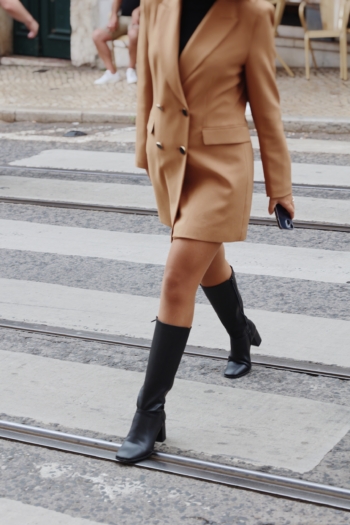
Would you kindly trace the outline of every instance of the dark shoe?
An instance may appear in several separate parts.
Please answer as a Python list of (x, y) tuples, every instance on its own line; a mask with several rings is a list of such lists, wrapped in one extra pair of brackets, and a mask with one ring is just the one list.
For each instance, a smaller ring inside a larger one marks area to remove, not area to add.
[(243, 302), (237, 286), (233, 269), (232, 274), (230, 279), (216, 286), (210, 287), (201, 286), (203, 290), (229, 335), (231, 343), (231, 350), (226, 369), (224, 373), (226, 377), (233, 378), (238, 378), (248, 374), (251, 369), (250, 349), (251, 345), (258, 346), (261, 344), (261, 338), (253, 322), (248, 319), (244, 313)]
[(132, 423), (130, 431), (116, 457), (122, 463), (134, 463), (148, 458), (153, 452), (156, 440), (162, 442), (166, 439), (165, 424), (165, 413), (164, 408), (166, 395), (173, 385), (175, 376), (188, 340), (190, 329), (165, 324), (157, 320), (149, 357), (144, 384), (139, 394), (137, 402), (137, 410)]
[(250, 349), (251, 345), (258, 346), (261, 344), (261, 338), (253, 322), (247, 319), (247, 327), (244, 333), (241, 337), (230, 337), (231, 345), (231, 350), (227, 365), (224, 373), (225, 377), (232, 378), (239, 378), (249, 373), (251, 369)]

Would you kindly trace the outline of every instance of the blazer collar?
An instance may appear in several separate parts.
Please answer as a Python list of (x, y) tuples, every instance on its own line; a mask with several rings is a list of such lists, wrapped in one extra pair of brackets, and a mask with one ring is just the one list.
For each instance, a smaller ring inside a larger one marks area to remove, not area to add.
[[(216, 48), (232, 29), (236, 24), (238, 20), (238, 6), (239, 0), (216, 0), (208, 13), (194, 32), (183, 51), (180, 57), (179, 66), (182, 83), (184, 84), (189, 77), (199, 66), (212, 51)], [(167, 0), (175, 3), (178, 0)]]
[(157, 18), (157, 26), (159, 49), (163, 68), (168, 84), (181, 103), (186, 106), (186, 101), (182, 86), (188, 78), (227, 35), (236, 23), (238, 19), (238, 6), (239, 0), (217, 0), (194, 32), (179, 58), (179, 38), (182, 0), (164, 0), (158, 5)]

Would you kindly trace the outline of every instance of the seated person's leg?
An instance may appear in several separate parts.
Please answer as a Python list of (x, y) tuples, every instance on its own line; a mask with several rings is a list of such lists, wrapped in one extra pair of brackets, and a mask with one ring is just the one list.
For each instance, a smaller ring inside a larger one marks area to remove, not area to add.
[(114, 39), (114, 35), (108, 29), (104, 28), (102, 29), (96, 29), (93, 33), (92, 37), (98, 52), (99, 56), (102, 60), (106, 68), (106, 71), (103, 76), (96, 80), (94, 84), (100, 84), (117, 82), (121, 79), (114, 64), (112, 58), (112, 53), (109, 47), (107, 42), (108, 42)]
[(139, 26), (140, 8), (138, 8), (133, 11), (132, 16), (132, 22), (130, 26), (128, 31), (129, 43), (129, 67), (127, 70), (127, 83), (137, 83), (136, 66), (137, 44), (138, 40)]

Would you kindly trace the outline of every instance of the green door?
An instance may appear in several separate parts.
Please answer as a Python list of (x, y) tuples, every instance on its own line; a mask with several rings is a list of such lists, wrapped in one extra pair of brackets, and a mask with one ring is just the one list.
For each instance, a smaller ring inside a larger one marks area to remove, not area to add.
[(50, 57), (70, 59), (70, 36), (71, 32), (70, 21), (70, 0), (41, 0), (41, 25), (42, 47), (42, 55), (46, 57)]
[(21, 0), (23, 4), (39, 22), (40, 26), (40, 30), (37, 38), (33, 40), (26, 39), (27, 31), (24, 25), (16, 22), (14, 26), (14, 53), (23, 55), (51, 57), (57, 58), (70, 59), (70, 36), (71, 32), (70, 23), (70, 0)]

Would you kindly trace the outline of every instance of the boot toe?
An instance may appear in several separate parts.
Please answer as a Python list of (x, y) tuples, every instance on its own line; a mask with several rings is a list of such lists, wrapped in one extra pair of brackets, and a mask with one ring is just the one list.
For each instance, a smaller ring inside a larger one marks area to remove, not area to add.
[(225, 377), (234, 379), (242, 377), (250, 372), (251, 369), (251, 365), (244, 363), (238, 363), (234, 361), (230, 360), (229, 360), (224, 373)]
[(153, 449), (149, 450), (145, 450), (145, 447), (139, 444), (133, 443), (129, 441), (125, 441), (119, 450), (116, 456), (116, 458), (119, 462), (129, 464), (135, 463), (146, 459), (153, 453)]

